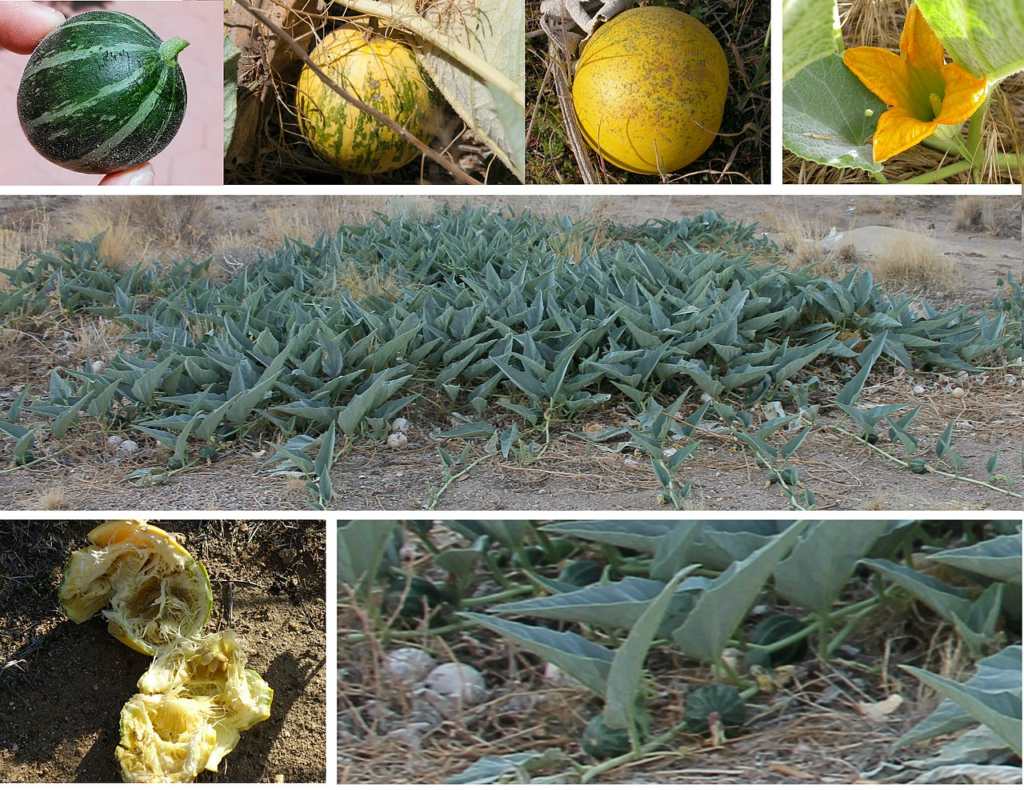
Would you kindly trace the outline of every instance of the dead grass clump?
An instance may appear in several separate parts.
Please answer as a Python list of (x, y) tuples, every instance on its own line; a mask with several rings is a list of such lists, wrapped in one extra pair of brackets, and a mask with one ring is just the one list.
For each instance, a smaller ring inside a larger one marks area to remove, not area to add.
[(71, 332), (66, 348), (71, 359), (83, 362), (109, 362), (122, 348), (121, 338), (129, 331), (128, 327), (105, 318), (100, 318), (96, 320), (80, 320), (77, 327)]
[[(23, 256), (21, 236), (16, 230), (0, 229), (0, 269), (13, 269), (21, 263)], [(9, 290), (10, 282), (8, 276), (0, 272), (0, 293)]]
[(833, 276), (858, 264), (857, 254), (854, 249), (848, 245), (832, 247), (828, 239), (840, 229), (824, 226), (820, 218), (801, 215), (794, 210), (781, 215), (777, 223), (776, 242), (784, 254), (780, 257), (779, 264), (793, 270), (809, 268), (812, 273), (823, 276)]
[(903, 196), (887, 195), (874, 195), (858, 197), (851, 203), (859, 214), (870, 213), (876, 214), (880, 219), (894, 221), (902, 219), (905, 215), (909, 205)]
[(207, 197), (200, 195), (160, 196), (126, 196), (82, 197), (63, 230), (65, 236), (78, 240), (89, 240), (103, 233), (99, 249), (111, 268), (119, 268), (152, 258), (160, 262), (166, 262), (183, 255), (198, 257), (208, 253), (211, 239), (217, 229), (214, 213), (210, 211)]
[(394, 302), (399, 297), (401, 288), (407, 285), (391, 272), (383, 272), (379, 269), (368, 272), (364, 272), (350, 261), (341, 265), (337, 273), (337, 283), (336, 292), (347, 291), (355, 300), (366, 297), (379, 298)]
[(65, 487), (61, 484), (54, 484), (37, 492), (25, 505), (32, 510), (61, 510), (65, 505), (67, 497)]
[(988, 204), (979, 197), (973, 195), (959, 198), (954, 211), (954, 224), (956, 229), (962, 231), (985, 231), (991, 227), (990, 213)]
[(266, 221), (261, 227), (257, 238), (271, 250), (277, 249), (284, 238), (297, 239), (312, 242), (324, 233), (333, 234), (344, 224), (359, 224), (372, 221), (378, 212), (385, 212), (387, 205), (387, 198), (356, 199), (336, 196), (318, 196), (310, 198), (294, 200), (288, 206), (275, 206), (266, 210)]
[(869, 266), (876, 279), (892, 287), (948, 292), (962, 285), (964, 279), (963, 274), (955, 262), (911, 238), (897, 238), (885, 252), (876, 256)]
[(148, 251), (148, 240), (133, 227), (130, 220), (130, 211), (124, 198), (117, 197), (95, 200), (85, 200), (77, 206), (66, 228), (66, 235), (72, 239), (89, 241), (103, 234), (97, 249), (108, 267), (117, 270), (146, 258)]
[(399, 195), (397, 196), (389, 196), (386, 200), (384, 211), (388, 216), (394, 219), (419, 220), (425, 219), (433, 215), (438, 210), (438, 205), (431, 197), (418, 195)]

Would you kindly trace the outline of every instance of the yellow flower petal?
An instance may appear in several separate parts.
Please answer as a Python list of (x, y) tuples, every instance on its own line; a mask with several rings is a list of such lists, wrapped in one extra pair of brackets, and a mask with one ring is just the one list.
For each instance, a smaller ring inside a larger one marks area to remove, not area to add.
[(888, 105), (906, 106), (911, 102), (909, 70), (907, 62), (895, 54), (883, 49), (874, 47), (857, 47), (846, 50), (843, 55), (844, 63), (872, 93)]
[(908, 12), (901, 37), (900, 48), (904, 56), (910, 63), (912, 68), (924, 71), (938, 71), (944, 64), (944, 47), (926, 21), (915, 3)]
[(958, 65), (950, 63), (944, 66), (942, 72), (946, 88), (940, 113), (936, 119), (939, 124), (952, 124), (964, 122), (973, 116), (986, 99), (988, 86), (986, 79), (978, 79)]
[(907, 150), (918, 144), (931, 135), (939, 125), (937, 121), (927, 122), (919, 121), (902, 108), (895, 107), (882, 114), (877, 125), (873, 141), (873, 155), (875, 162), (882, 162)]

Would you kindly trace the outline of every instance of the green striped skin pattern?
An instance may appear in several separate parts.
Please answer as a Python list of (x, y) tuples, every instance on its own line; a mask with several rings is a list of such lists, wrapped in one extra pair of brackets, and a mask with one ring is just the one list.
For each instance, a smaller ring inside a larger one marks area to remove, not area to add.
[(22, 129), (35, 149), (51, 162), (81, 173), (110, 173), (125, 170), (148, 161), (169, 144), (181, 125), (187, 104), (186, 84), (176, 56), (188, 43), (177, 38), (164, 42), (142, 22), (121, 12), (93, 11), (73, 16), (49, 33), (31, 55), (20, 83), (17, 102)]
[[(426, 144), (433, 139), (438, 113), (436, 101), (411, 50), (398, 42), (375, 37), (367, 43), (362, 32), (353, 28), (342, 27), (329, 34), (312, 53), (312, 60), (345, 91), (388, 116)], [(322, 159), (344, 170), (362, 174), (381, 173), (404, 166), (419, 155), (418, 149), (372, 117), (346, 102), (306, 66), (298, 80), (296, 106), (301, 132), (315, 153)]]

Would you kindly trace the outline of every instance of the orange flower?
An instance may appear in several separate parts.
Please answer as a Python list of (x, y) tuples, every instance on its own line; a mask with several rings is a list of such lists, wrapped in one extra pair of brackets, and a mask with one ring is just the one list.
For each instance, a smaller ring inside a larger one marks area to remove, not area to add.
[(987, 79), (977, 79), (959, 65), (945, 62), (942, 44), (927, 23), (915, 4), (908, 12), (900, 42), (901, 57), (881, 48), (859, 47), (846, 50), (843, 61), (867, 88), (890, 107), (879, 119), (873, 141), (873, 154), (876, 162), (881, 162), (907, 150), (931, 136), (940, 125), (958, 124), (968, 120), (985, 101), (988, 88)]

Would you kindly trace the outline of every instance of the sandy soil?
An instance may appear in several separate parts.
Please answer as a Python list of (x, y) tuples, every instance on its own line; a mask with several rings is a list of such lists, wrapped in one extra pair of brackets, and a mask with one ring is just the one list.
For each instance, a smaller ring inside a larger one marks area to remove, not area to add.
[[(97, 522), (57, 521), (0, 521), (0, 730), (0, 780), (7, 782), (119, 782), (121, 776), (113, 753), (118, 742), (120, 708), (136, 691), (136, 683), (151, 659), (133, 651), (111, 637), (101, 616), (77, 626), (64, 615), (56, 593), (70, 552), (86, 544), (85, 535)], [(323, 521), (209, 521), (160, 521), (158, 526), (184, 536), (186, 548), (206, 565), (214, 588), (214, 608), (204, 633), (230, 627), (245, 640), (249, 667), (259, 672), (275, 691), (270, 718), (247, 731), (216, 773), (203, 772), (198, 781), (249, 782), (325, 782), (326, 762), (325, 534)]]
[[(447, 485), (433, 433), (452, 427), (451, 416), (423, 400), (406, 415), (412, 422), (409, 445), (396, 453), (369, 439), (359, 440), (334, 466), (335, 509), (622, 509), (656, 509), (659, 489), (647, 462), (566, 436), (581, 425), (564, 426), (544, 456), (526, 464), (489, 458)], [(730, 219), (756, 222), (784, 246), (868, 225), (898, 227), (927, 234), (945, 247), (963, 276), (962, 288), (926, 295), (933, 303), (987, 305), (998, 290), (997, 280), (1009, 273), (1022, 276), (1021, 198), (980, 197), (985, 221), (975, 229), (957, 229), (960, 199), (948, 197), (816, 197), (659, 196), (655, 197), (513, 198), (512, 203), (541, 211), (605, 217), (626, 224), (654, 217), (676, 218), (714, 209)], [(158, 488), (138, 488), (119, 482), (133, 468), (151, 465), (159, 456), (148, 446), (131, 467), (117, 463), (109, 453), (89, 452), (28, 470), (6, 470), (0, 477), (0, 508), (288, 509), (309, 507), (308, 495), (287, 480), (265, 476), (268, 447), (248, 442), (212, 466), (177, 475)], [(922, 403), (915, 427), (928, 448), (951, 419), (957, 419), (952, 446), (965, 458), (964, 476), (986, 480), (985, 462), (996, 450), (1001, 453), (1000, 471), (1019, 489), (1024, 412), (1019, 370), (1014, 381), (998, 371), (961, 378), (934, 373), (893, 380), (871, 379), (864, 397), (872, 403)], [(912, 475), (861, 444), (824, 430), (807, 439), (794, 464), (822, 507), (841, 509), (1019, 509), (1021, 500), (975, 485), (935, 475)], [(771, 509), (788, 507), (788, 500), (745, 455), (726, 442), (705, 441), (684, 467), (680, 482), (693, 481), (692, 507), (708, 509)], [(272, 213), (323, 205), (325, 198), (209, 197), (207, 221), (235, 231), (234, 245), (263, 232)], [(13, 362), (0, 371), (0, 411), (26, 383), (37, 392), (46, 386), (50, 369), (63, 363), (54, 351), (59, 338), (8, 337)], [(88, 198), (0, 197), (0, 227), (11, 227), (46, 201), (57, 237), (61, 221)], [(336, 198), (354, 222), (397, 205), (382, 198)], [(630, 416), (621, 409), (597, 416), (607, 427), (619, 424)], [(450, 203), (508, 203), (508, 198), (449, 198)], [(484, 455), (482, 441), (470, 450), (470, 462)], [(443, 202), (445, 198), (414, 198), (417, 205)], [(462, 444), (449, 440), (445, 448), (457, 456)], [(958, 385), (966, 391), (962, 398), (952, 395)]]

